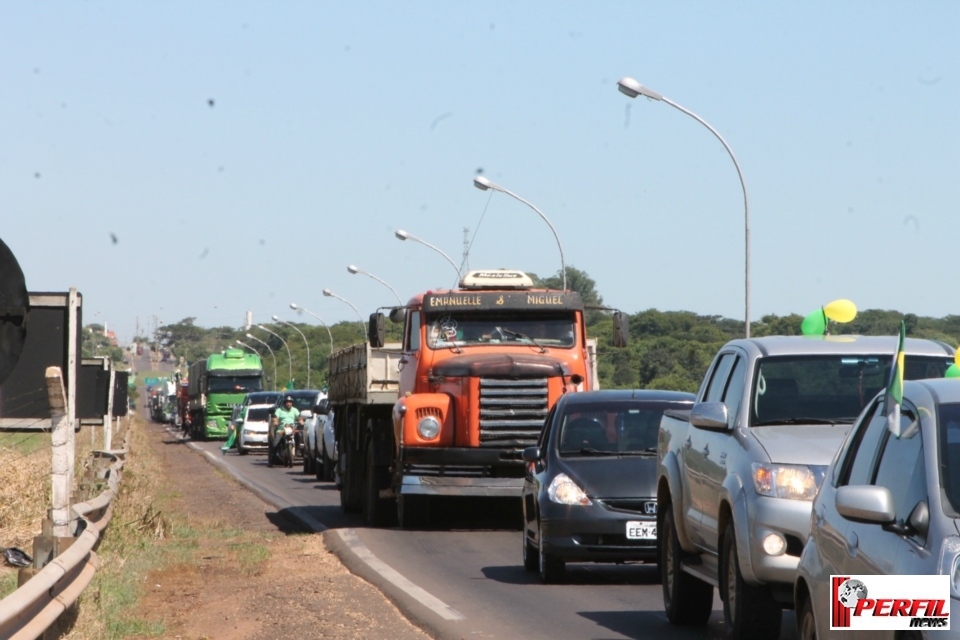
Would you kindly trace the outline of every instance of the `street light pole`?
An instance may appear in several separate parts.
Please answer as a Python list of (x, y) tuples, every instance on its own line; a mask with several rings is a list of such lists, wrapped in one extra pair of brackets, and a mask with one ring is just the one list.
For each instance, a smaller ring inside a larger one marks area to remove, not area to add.
[(274, 379), (274, 385), (276, 390), (277, 376), (277, 366), (275, 354), (269, 344), (261, 340), (255, 336), (250, 333), (245, 333), (246, 337), (250, 339), (254, 340), (262, 344), (267, 348), (271, 355), (273, 359)]
[(534, 205), (516, 194), (482, 176), (478, 176), (473, 179), (474, 186), (481, 190), (485, 190), (492, 189), (507, 194), (525, 204), (535, 211), (548, 225), (553, 233), (559, 248), (561, 262), (562, 286), (563, 291), (567, 290), (567, 283), (564, 254), (561, 242), (558, 234), (553, 225), (543, 212)]
[(457, 274), (457, 282), (459, 282), (461, 276), (460, 271), (460, 267), (444, 252), (437, 247), (403, 230), (397, 230), (394, 235), (401, 241), (408, 240), (408, 239), (419, 243), (433, 250), (443, 256), (453, 267)]
[(292, 382), (293, 381), (292, 374), (292, 357), (290, 352), (289, 347), (284, 339), (278, 334), (269, 329), (262, 325), (257, 325), (257, 329), (258, 328), (265, 331), (275, 336), (281, 341), (285, 348), (288, 354), (288, 369), (289, 381)]
[(307, 363), (307, 389), (311, 389), (310, 380), (310, 351), (309, 344), (304, 334), (293, 324), (282, 320), (276, 315), (271, 318), (276, 322), (280, 322), (294, 329), (303, 338), (306, 347)]
[(345, 299), (338, 295), (334, 293), (329, 289), (323, 289), (322, 293), (324, 296), (331, 297), (335, 298), (348, 305), (356, 312), (360, 321), (361, 334), (366, 337), (366, 331), (364, 322), (362, 316), (357, 308), (351, 303)]
[(363, 274), (379, 282), (389, 289), (390, 289), (397, 299), (400, 306), (404, 306), (402, 300), (396, 290), (382, 279), (370, 273), (351, 264), (347, 266), (348, 272), (352, 274)]
[(648, 98), (666, 103), (693, 118), (710, 130), (723, 145), (734, 163), (742, 187), (744, 203), (745, 266), (745, 337), (750, 338), (750, 241), (749, 208), (747, 191), (741, 168), (731, 148), (717, 130), (696, 114), (654, 91), (642, 85), (633, 78), (626, 77), (618, 81), (618, 88), (620, 92), (632, 98), (642, 95)]
[(290, 308), (294, 310), (301, 310), (316, 318), (323, 325), (327, 332), (329, 337), (330, 343), (330, 351), (332, 355), (334, 348), (334, 342), (333, 338), (332, 333), (329, 327), (321, 317), (309, 310), (300, 306), (295, 303), (290, 303)]

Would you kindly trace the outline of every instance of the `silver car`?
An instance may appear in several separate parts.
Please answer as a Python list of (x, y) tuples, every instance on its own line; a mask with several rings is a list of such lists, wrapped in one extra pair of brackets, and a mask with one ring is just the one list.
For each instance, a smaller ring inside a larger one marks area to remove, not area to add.
[(882, 393), (864, 410), (827, 472), (826, 479), (813, 504), (812, 530), (803, 550), (794, 591), (798, 623), (801, 639), (830, 637), (830, 575), (902, 575), (945, 574), (950, 576), (950, 616), (953, 620), (951, 631), (846, 631), (843, 637), (852, 639), (960, 638), (960, 513), (960, 380), (939, 378), (904, 383), (900, 438), (889, 433)]

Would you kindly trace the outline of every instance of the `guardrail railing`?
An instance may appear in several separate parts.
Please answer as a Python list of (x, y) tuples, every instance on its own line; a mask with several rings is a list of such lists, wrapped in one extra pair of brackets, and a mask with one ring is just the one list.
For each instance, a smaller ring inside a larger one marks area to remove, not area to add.
[[(74, 515), (72, 537), (53, 538), (47, 555), (53, 558), (40, 568), (21, 570), (21, 586), (0, 602), (0, 638), (15, 640), (32, 640), (41, 636), (78, 598), (91, 581), (99, 563), (95, 548), (103, 531), (110, 522), (126, 450), (97, 453), (101, 456), (112, 458), (113, 462), (105, 471), (106, 489), (96, 497), (71, 506)], [(45, 561), (39, 557), (35, 543), (35, 563)], [(36, 572), (24, 582), (22, 578)]]

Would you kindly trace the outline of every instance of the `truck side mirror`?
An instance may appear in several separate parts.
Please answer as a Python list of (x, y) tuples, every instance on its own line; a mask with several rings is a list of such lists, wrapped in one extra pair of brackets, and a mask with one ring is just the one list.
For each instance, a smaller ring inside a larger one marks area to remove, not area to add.
[(629, 319), (628, 315), (621, 311), (616, 311), (613, 317), (614, 331), (613, 338), (614, 346), (618, 348), (622, 348), (627, 346), (629, 337)]
[(380, 348), (384, 346), (385, 340), (385, 318), (383, 313), (377, 312), (370, 315), (369, 320), (368, 335), (368, 339), (372, 348)]
[(394, 323), (402, 323), (405, 321), (407, 309), (403, 307), (392, 308), (389, 314), (389, 319)]

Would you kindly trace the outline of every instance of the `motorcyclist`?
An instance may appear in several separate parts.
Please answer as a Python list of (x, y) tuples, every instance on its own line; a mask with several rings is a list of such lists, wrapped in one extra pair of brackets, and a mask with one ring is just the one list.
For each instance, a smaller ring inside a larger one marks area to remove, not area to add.
[(274, 412), (269, 429), (268, 446), (268, 465), (271, 466), (277, 462), (277, 453), (282, 436), (284, 427), (290, 426), (296, 429), (298, 425), (302, 425), (304, 421), (300, 415), (300, 411), (294, 406), (294, 400), (292, 396), (287, 395), (283, 401), (283, 406), (277, 407)]

